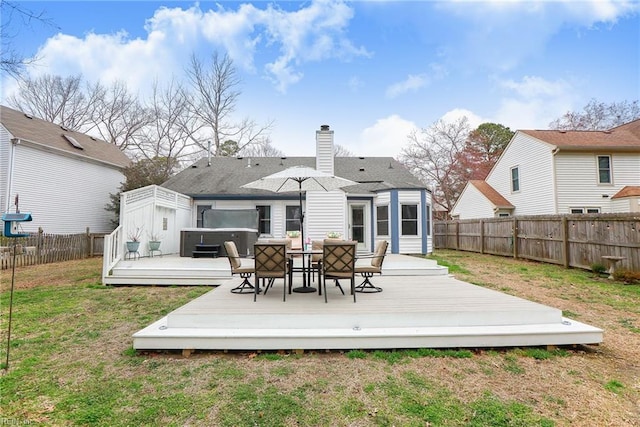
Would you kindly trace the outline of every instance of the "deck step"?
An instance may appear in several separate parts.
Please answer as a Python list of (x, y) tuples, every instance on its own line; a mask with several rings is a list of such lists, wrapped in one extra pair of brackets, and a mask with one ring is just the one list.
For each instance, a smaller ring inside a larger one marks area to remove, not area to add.
[(587, 344), (602, 343), (603, 330), (562, 317), (560, 310), (460, 281), (448, 276), (430, 278), (420, 277), (397, 278), (386, 276), (376, 282), (384, 289), (382, 293), (358, 294), (356, 304), (349, 295), (343, 295), (335, 288), (328, 288), (329, 303), (316, 294), (291, 294), (282, 302), (282, 281), (265, 295), (261, 294), (254, 303), (252, 295), (231, 294), (232, 283), (228, 282), (183, 306), (133, 335), (133, 348), (139, 349), (268, 350), (316, 349), (320, 350), (345, 349), (499, 347)]

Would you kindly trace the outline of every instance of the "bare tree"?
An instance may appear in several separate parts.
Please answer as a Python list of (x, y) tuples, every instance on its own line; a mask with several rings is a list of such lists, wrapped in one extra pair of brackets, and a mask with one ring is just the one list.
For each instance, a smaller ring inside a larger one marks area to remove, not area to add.
[(409, 143), (401, 152), (399, 160), (426, 184), (434, 189), (434, 197), (439, 204), (445, 207), (450, 211), (467, 181), (460, 177), (453, 166), (457, 157), (464, 147), (471, 130), (467, 117), (463, 117), (453, 122), (437, 121), (429, 127), (413, 131), (409, 136)]
[(334, 156), (337, 157), (353, 157), (354, 155), (352, 152), (343, 146), (335, 143), (334, 148)]
[(90, 126), (93, 111), (101, 93), (89, 91), (85, 93), (82, 75), (63, 77), (46, 74), (35, 78), (29, 77), (19, 80), (17, 93), (8, 97), (7, 101), (9, 105), (19, 110), (34, 116), (73, 130), (83, 131)]
[(94, 128), (89, 130), (97, 132), (102, 139), (117, 146), (123, 151), (129, 151), (135, 158), (137, 146), (144, 137), (144, 130), (152, 121), (152, 114), (128, 91), (126, 83), (118, 81), (106, 88), (98, 83), (94, 86), (94, 92), (104, 94), (98, 100), (93, 116)]
[(193, 140), (198, 129), (197, 120), (191, 113), (186, 95), (182, 87), (172, 79), (164, 88), (160, 87), (158, 81), (154, 82), (152, 94), (148, 103), (148, 110), (151, 115), (151, 122), (143, 128), (143, 134), (134, 142), (138, 149), (137, 152), (141, 157), (146, 159), (161, 158), (171, 159), (179, 164), (190, 160), (193, 153)]
[(0, 0), (0, 14), (2, 18), (0, 25), (0, 38), (1, 42), (0, 57), (0, 71), (17, 79), (21, 77), (27, 65), (37, 62), (38, 57), (27, 58), (15, 49), (13, 45), (13, 40), (20, 35), (20, 31), (26, 28), (31, 28), (33, 23), (38, 23), (58, 29), (48, 17), (42, 12), (35, 12), (16, 2), (12, 2)]
[(551, 129), (564, 130), (608, 130), (613, 128), (640, 118), (640, 105), (638, 100), (632, 101), (613, 102), (610, 104), (591, 99), (588, 104), (584, 107), (582, 112), (574, 112), (568, 111), (561, 117), (548, 124)]
[(282, 157), (286, 154), (280, 150), (273, 146), (269, 138), (265, 138), (261, 144), (253, 145), (245, 145), (245, 147), (239, 150), (239, 154), (246, 157)]
[(192, 113), (202, 122), (203, 129), (207, 128), (211, 133), (202, 140), (196, 142), (203, 150), (207, 148), (203, 142), (210, 139), (213, 143), (213, 155), (222, 155), (222, 142), (229, 140), (237, 142), (239, 151), (250, 145), (260, 145), (265, 143), (267, 134), (272, 126), (271, 122), (261, 126), (249, 119), (245, 119), (239, 122), (234, 122), (233, 116), (238, 98), (241, 93), (239, 89), (240, 81), (232, 61), (227, 55), (220, 57), (215, 52), (212, 57), (211, 69), (206, 69), (205, 65), (194, 55), (192, 55), (189, 67), (186, 71), (188, 80), (193, 90), (190, 94), (189, 100)]

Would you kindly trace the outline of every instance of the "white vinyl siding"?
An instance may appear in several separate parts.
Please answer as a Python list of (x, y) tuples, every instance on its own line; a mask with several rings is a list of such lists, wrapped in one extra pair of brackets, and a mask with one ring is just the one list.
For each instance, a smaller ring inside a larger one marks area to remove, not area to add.
[(460, 219), (489, 218), (494, 217), (494, 206), (473, 184), (467, 184), (452, 211), (452, 215), (456, 216)]
[(334, 150), (333, 141), (334, 131), (320, 131), (316, 131), (316, 169), (323, 172), (333, 175), (334, 173)]
[(5, 211), (10, 207), (8, 203), (11, 196), (7, 194), (8, 188), (9, 159), (10, 144), (11, 134), (0, 124), (0, 210)]
[(345, 192), (339, 190), (329, 192), (317, 191), (310, 191), (306, 193), (307, 206), (305, 218), (305, 237), (308, 237), (312, 240), (321, 240), (325, 238), (327, 233), (333, 231), (341, 233), (343, 236), (347, 236), (347, 204)]
[(13, 184), (12, 193), (20, 195), (20, 210), (32, 213), (33, 221), (22, 226), (26, 231), (35, 232), (40, 226), (45, 233), (60, 234), (71, 234), (85, 232), (87, 227), (95, 233), (110, 232), (114, 228), (111, 223), (114, 214), (105, 210), (105, 206), (110, 202), (109, 193), (117, 193), (121, 182), (125, 179), (123, 174), (117, 169), (104, 166), (72, 157), (57, 155), (20, 144), (15, 147)]
[[(518, 131), (485, 181), (509, 200), (515, 207), (513, 215), (534, 215), (556, 213), (555, 201), (552, 146)], [(518, 166), (519, 180), (519, 191), (511, 193), (511, 168)], [(493, 213), (489, 216), (494, 217)]]
[(598, 183), (598, 172), (596, 157), (593, 153), (560, 152), (555, 156), (556, 164), (558, 213), (569, 213), (571, 207), (587, 207), (600, 208), (602, 213), (614, 212), (611, 202), (611, 197), (626, 185), (638, 185), (640, 181), (640, 155), (631, 153), (615, 153), (611, 155), (611, 164), (612, 180), (615, 185), (604, 185)]

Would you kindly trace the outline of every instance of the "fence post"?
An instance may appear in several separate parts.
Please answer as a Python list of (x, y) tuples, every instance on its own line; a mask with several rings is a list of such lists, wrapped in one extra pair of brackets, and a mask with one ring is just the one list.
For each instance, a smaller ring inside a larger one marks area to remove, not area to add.
[(484, 241), (484, 222), (481, 218), (479, 223), (480, 229), (480, 253), (483, 254), (484, 254), (484, 250), (485, 246)]
[(459, 228), (460, 224), (459, 221), (455, 223), (456, 225), (456, 240), (455, 238), (456, 244), (456, 250), (459, 250), (460, 246), (459, 239), (460, 239), (459, 232)]
[(512, 235), (513, 249), (513, 255), (514, 259), (518, 259), (518, 221), (514, 216), (513, 225)]
[(563, 244), (562, 248), (563, 264), (565, 268), (569, 268), (570, 264), (570, 252), (569, 239), (568, 218), (565, 216), (563, 216), (561, 226), (562, 224), (562, 232)]
[[(86, 246), (88, 254), (86, 254), (87, 258), (93, 256), (93, 240), (92, 240), (89, 227), (87, 227), (86, 230)], [(85, 255), (85, 254), (81, 254), (81, 257)]]
[(38, 265), (42, 263), (42, 253), (43, 231), (42, 227), (38, 227), (38, 231), (36, 249), (36, 264), (39, 264)]

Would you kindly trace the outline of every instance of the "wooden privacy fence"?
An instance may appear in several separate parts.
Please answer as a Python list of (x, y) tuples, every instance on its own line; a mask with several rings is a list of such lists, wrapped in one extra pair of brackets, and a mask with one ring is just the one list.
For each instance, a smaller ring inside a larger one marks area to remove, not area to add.
[(8, 269), (12, 267), (14, 259), (14, 247), (16, 251), (16, 267), (88, 258), (97, 255), (102, 255), (104, 234), (91, 234), (87, 228), (87, 233), (62, 235), (46, 234), (40, 228), (38, 232), (26, 237), (11, 238), (0, 236), (0, 270)]
[(434, 248), (461, 250), (533, 260), (562, 265), (566, 267), (589, 269), (595, 264), (607, 265), (602, 256), (624, 257), (615, 267), (640, 272), (640, 214), (587, 214), (493, 218), (434, 222)]

